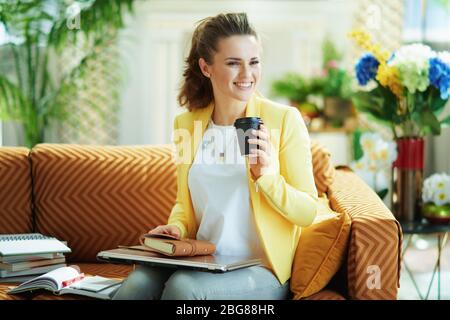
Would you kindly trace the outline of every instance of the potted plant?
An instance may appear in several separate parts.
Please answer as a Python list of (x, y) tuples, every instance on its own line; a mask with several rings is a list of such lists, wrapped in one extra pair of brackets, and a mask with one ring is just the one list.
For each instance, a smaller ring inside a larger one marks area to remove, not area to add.
[[(0, 66), (0, 119), (16, 121), (22, 125), (24, 133), (25, 145), (30, 148), (36, 144), (44, 141), (44, 132), (52, 119), (64, 120), (67, 115), (65, 108), (65, 101), (78, 90), (77, 85), (87, 71), (88, 62), (94, 60), (97, 54), (97, 50), (110, 39), (111, 29), (119, 29), (123, 24), (122, 17), (124, 12), (132, 9), (132, 0), (100, 1), (102, 0), (64, 1), (49, 0), (21, 1), (0, 1), (0, 25), (6, 32), (6, 42), (0, 45), (3, 60)], [(59, 74), (57, 70), (52, 70), (51, 60), (58, 57), (66, 44), (75, 43), (82, 40), (87, 44), (86, 53), (66, 74)]]
[(434, 174), (424, 180), (423, 187), (422, 199), (423, 201), (423, 216), (433, 224), (450, 223), (450, 176), (444, 173), (439, 174)]
[(312, 119), (321, 115), (316, 105), (308, 102), (308, 96), (311, 94), (312, 90), (310, 81), (301, 75), (296, 73), (291, 72), (284, 75), (281, 79), (275, 80), (272, 84), (271, 90), (273, 95), (289, 99), (291, 105), (297, 107), (301, 112), (303, 116)]
[(424, 162), (424, 136), (428, 134), (439, 135), (442, 127), (450, 124), (450, 115), (444, 118), (440, 117), (450, 94), (450, 54), (446, 52), (435, 52), (427, 46), (420, 44), (411, 44), (403, 46), (393, 53), (388, 52), (379, 45), (371, 42), (370, 35), (363, 31), (354, 31), (349, 34), (367, 53), (363, 54), (355, 65), (356, 77), (360, 85), (364, 87), (372, 83), (372, 88), (366, 91), (359, 91), (353, 95), (353, 102), (357, 109), (368, 114), (371, 118), (388, 126), (391, 130), (397, 145), (397, 158), (393, 165), (393, 186), (392, 198), (393, 210), (398, 219), (410, 222), (416, 220), (420, 220), (422, 179)]
[(326, 119), (329, 124), (334, 127), (340, 127), (344, 126), (345, 120), (353, 114), (353, 109), (350, 98), (351, 98), (351, 77), (345, 69), (340, 65), (340, 61), (343, 56), (338, 52), (333, 43), (329, 38), (326, 38), (322, 45), (323, 60), (322, 65), (322, 71), (320, 76), (314, 77), (311, 81), (311, 89), (312, 93), (322, 96), (324, 100), (324, 108), (323, 112)]

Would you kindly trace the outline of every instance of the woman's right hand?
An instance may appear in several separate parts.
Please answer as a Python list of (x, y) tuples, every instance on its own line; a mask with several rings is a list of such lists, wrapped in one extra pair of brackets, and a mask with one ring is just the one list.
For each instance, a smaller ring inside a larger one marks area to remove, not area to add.
[(180, 239), (181, 235), (181, 231), (180, 230), (177, 226), (173, 225), (160, 225), (153, 229), (148, 232), (148, 233), (152, 234), (157, 233), (168, 234), (174, 236), (178, 239)]

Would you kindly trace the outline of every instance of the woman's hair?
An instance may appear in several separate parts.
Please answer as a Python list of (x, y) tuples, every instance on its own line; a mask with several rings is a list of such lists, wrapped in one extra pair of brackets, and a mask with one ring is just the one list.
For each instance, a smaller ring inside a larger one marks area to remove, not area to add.
[(226, 14), (220, 14), (214, 17), (210, 17), (200, 20), (193, 34), (190, 52), (186, 60), (186, 66), (183, 75), (183, 83), (178, 97), (178, 101), (181, 106), (187, 107), (189, 111), (198, 108), (205, 108), (213, 99), (213, 91), (210, 79), (202, 74), (199, 64), (199, 58), (203, 58), (208, 64), (212, 64), (213, 55), (217, 50), (217, 46), (220, 39), (229, 37), (235, 35), (251, 35), (258, 39), (257, 33), (249, 23), (245, 13), (230, 13)]

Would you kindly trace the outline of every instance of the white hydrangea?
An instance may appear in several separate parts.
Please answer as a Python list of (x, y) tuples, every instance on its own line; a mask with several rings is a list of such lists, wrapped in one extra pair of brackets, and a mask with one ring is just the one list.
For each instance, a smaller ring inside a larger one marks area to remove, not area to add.
[(422, 199), (424, 203), (433, 203), (437, 205), (441, 205), (450, 204), (450, 176), (444, 173), (437, 173), (432, 175), (425, 180), (423, 184), (422, 195)]
[(400, 80), (403, 85), (412, 93), (415, 93), (417, 90), (422, 92), (426, 90), (429, 85), (428, 73), (429, 65), (429, 59), (436, 56), (436, 53), (428, 46), (417, 43), (403, 46), (398, 50), (395, 53), (394, 57), (389, 61), (389, 65), (396, 66), (399, 72)]

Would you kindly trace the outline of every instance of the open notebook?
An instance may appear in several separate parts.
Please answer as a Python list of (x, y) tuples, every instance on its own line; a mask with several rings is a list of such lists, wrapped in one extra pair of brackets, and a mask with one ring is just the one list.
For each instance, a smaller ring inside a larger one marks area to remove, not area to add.
[(65, 244), (55, 238), (36, 233), (31, 234), (8, 234), (0, 235), (0, 257), (4, 257), (24, 255), (29, 255), (49, 253), (69, 253), (72, 251)]
[(81, 295), (99, 299), (110, 300), (120, 285), (122, 281), (98, 276), (86, 276), (78, 271), (78, 267), (74, 266), (70, 266), (68, 267), (62, 267), (30, 280), (9, 291), (8, 294), (14, 294), (41, 289), (49, 290), (50, 291), (57, 295), (70, 294)]

